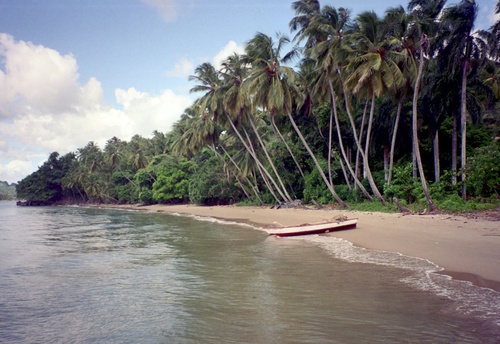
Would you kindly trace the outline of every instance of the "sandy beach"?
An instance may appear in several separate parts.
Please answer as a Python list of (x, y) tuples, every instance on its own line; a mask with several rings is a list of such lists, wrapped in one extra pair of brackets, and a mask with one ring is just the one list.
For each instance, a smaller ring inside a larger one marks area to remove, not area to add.
[(466, 216), (441, 214), (437, 215), (410, 215), (363, 212), (339, 210), (295, 208), (287, 209), (273, 209), (269, 207), (209, 206), (183, 205), (151, 205), (149, 206), (110, 206), (119, 208), (202, 216), (253, 224), (258, 227), (274, 227), (282, 225), (292, 225), (325, 221), (344, 215), (350, 218), (358, 218), (358, 224), (356, 229), (323, 234), (345, 239), (360, 247), (395, 252), (432, 261), (444, 269), (444, 273), (456, 278), (470, 281), (478, 285), (491, 288), (500, 291), (500, 222), (497, 215), (490, 218), (483, 216)]

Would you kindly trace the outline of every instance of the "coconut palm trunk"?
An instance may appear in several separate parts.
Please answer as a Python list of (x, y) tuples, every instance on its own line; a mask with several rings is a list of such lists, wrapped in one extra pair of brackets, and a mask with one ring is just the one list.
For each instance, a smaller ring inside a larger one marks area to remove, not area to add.
[(367, 191), (359, 180), (349, 161), (346, 154), (340, 130), (340, 127), (338, 119), (338, 115), (336, 107), (336, 99), (334, 89), (331, 81), (329, 81), (330, 93), (331, 97), (332, 111), (336, 126), (340, 149), (341, 149), (342, 156), (353, 179), (355, 183), (361, 190), (367, 199), (371, 200), (373, 199)]
[[(269, 178), (269, 180), (280, 193), (280, 188), (269, 173), (261, 163), (252, 147), (248, 144), (236, 127), (233, 122), (229, 115), (225, 112), (228, 122), (230, 123), (231, 127), (246, 149), (255, 161), (259, 169), (259, 172), (265, 175), (266, 179), (263, 177), (264, 180), (268, 180), (266, 178)], [(278, 203), (282, 203), (279, 199), (274, 193), (273, 189), (267, 183), (269, 190), (273, 195), (273, 196), (277, 201)], [(286, 196), (281, 193), (279, 194), (285, 202), (287, 201)], [(250, 140), (247, 133), (247, 138), (250, 143)]]
[(461, 170), (462, 192), (462, 197), (464, 200), (467, 198), (466, 185), (466, 174), (465, 170), (466, 166), (466, 112), (466, 100), (467, 82), (468, 64), (467, 60), (462, 68), (462, 74), (461, 97), (461, 115), (460, 119), (461, 131)]
[(310, 148), (307, 142), (303, 136), (294, 119), (292, 115), (290, 110), (286, 106), (286, 111), (292, 125), (304, 146), (313, 160), (322, 178), (335, 200), (344, 207), (346, 208), (348, 207), (347, 203), (340, 198), (334, 189), (332, 184), (329, 181), (319, 163), (315, 155)]
[[(360, 146), (362, 143), (363, 135), (366, 119), (366, 115), (368, 107), (368, 100), (365, 104), (363, 112), (361, 125), (360, 127), (359, 134)], [(355, 170), (355, 174), (358, 178), (360, 175), (359, 169), (360, 159), (360, 151), (358, 148), (356, 151)]]
[(248, 118), (251, 126), (254, 131), (259, 142), (262, 148), (270, 166), (274, 173), (288, 202), (292, 202), (292, 199), (288, 193), (278, 172), (270, 156), (264, 143), (261, 138), (259, 133), (252, 118)]
[(381, 203), (384, 204), (386, 203), (384, 199), (380, 193), (375, 183), (368, 164), (367, 158), (360, 143), (357, 133), (356, 127), (350, 108), (347, 92), (345, 85), (343, 85), (343, 90), (344, 94), (346, 111), (348, 115), (350, 122), (353, 134), (357, 147), (360, 152), (363, 162), (364, 166), (364, 170), (365, 170), (367, 174), (367, 178), (374, 194)]
[(418, 100), (420, 85), (423, 73), (424, 63), (424, 47), (427, 41), (427, 35), (423, 34), (422, 33), (421, 38), (420, 57), (417, 77), (415, 83), (413, 99), (412, 118), (413, 150), (415, 153), (415, 157), (422, 186), (427, 203), (430, 211), (434, 211), (438, 209), (437, 208), (432, 200), (428, 187), (424, 173), (420, 153), (419, 147), (418, 132), (418, 126), (417, 122), (418, 116)]
[(285, 145), (285, 146), (296, 165), (298, 170), (302, 177), (302, 178), (306, 178), (305, 177), (304, 173), (293, 152), (287, 142), (284, 138), (281, 132), (277, 126), (275, 122), (275, 118), (272, 114), (271, 117), (271, 123), (273, 128), (275, 132), (280, 138)]
[(244, 175), (243, 172), (240, 167), (235, 161), (232, 157), (222, 145), (220, 145), (220, 147), (223, 151), (224, 153), (235, 167), (238, 172), (244, 177), (247, 183), (250, 187), (254, 193), (257, 199), (259, 200), (260, 204), (265, 204), (262, 200), (259, 195), (259, 192), (256, 186), (251, 182), (249, 178)]
[(392, 175), (394, 156), (395, 147), (398, 129), (400, 120), (400, 116), (402, 111), (403, 99), (405, 98), (401, 97), (398, 103), (397, 111), (396, 116), (394, 123), (394, 127), (392, 135), (390, 152), (389, 155), (389, 165), (388, 172), (387, 185), (390, 185), (390, 183), (392, 179)]

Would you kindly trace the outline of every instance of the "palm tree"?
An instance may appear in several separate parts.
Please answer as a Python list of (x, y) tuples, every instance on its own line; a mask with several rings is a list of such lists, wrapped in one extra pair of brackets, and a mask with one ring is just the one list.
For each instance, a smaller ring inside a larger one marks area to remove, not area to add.
[(413, 40), (417, 48), (414, 55), (418, 62), (418, 69), (416, 78), (414, 83), (414, 87), (412, 111), (412, 134), (413, 138), (412, 143), (415, 158), (418, 169), (421, 182), (425, 197), (430, 211), (435, 211), (437, 208), (432, 200), (424, 173), (421, 158), (419, 147), (418, 132), (418, 101), (421, 82), (423, 76), (425, 59), (430, 48), (429, 43), (428, 33), (432, 34), (436, 27), (436, 20), (440, 14), (447, 0), (410, 0), (408, 7), (411, 13), (412, 18), (409, 24), (409, 35)]
[(316, 61), (316, 71), (312, 86), (312, 93), (320, 99), (329, 99), (330, 107), (329, 147), (328, 163), (330, 167), (332, 147), (332, 135), (333, 125), (335, 124), (340, 149), (343, 161), (346, 165), (355, 183), (362, 191), (367, 199), (372, 199), (371, 195), (368, 193), (353, 170), (346, 153), (344, 146), (338, 117), (335, 84), (341, 83), (338, 77), (337, 71), (345, 57), (340, 49), (343, 37), (342, 32), (349, 19), (349, 12), (342, 8), (338, 11), (334, 8), (330, 6), (325, 6), (320, 13), (313, 18), (308, 29), (304, 31), (304, 35), (318, 35), (324, 37), (320, 42), (310, 49), (306, 50), (307, 54)]
[(281, 188), (282, 192), (285, 196), (287, 202), (291, 202), (292, 200), (282, 180), (268, 151), (256, 126), (253, 118), (253, 114), (258, 112), (252, 108), (252, 104), (247, 94), (241, 89), (244, 81), (248, 75), (249, 71), (249, 64), (248, 58), (243, 58), (236, 54), (234, 54), (227, 59), (223, 64), (221, 75), (223, 79), (225, 93), (224, 100), (225, 110), (234, 115), (246, 123), (250, 125), (273, 172)]
[(295, 11), (296, 15), (289, 23), (290, 31), (297, 31), (294, 40), (298, 43), (307, 36), (308, 39), (305, 45), (306, 48), (310, 48), (316, 44), (318, 40), (316, 36), (309, 33), (305, 34), (306, 30), (310, 29), (309, 27), (314, 17), (320, 13), (320, 2), (317, 0), (300, 0), (292, 3), (292, 9)]
[(346, 70), (351, 72), (345, 82), (347, 88), (352, 90), (355, 95), (364, 91), (371, 99), (371, 105), (366, 137), (365, 148), (364, 153), (361, 146), (358, 147), (362, 156), (365, 170), (371, 187), (376, 197), (383, 203), (385, 202), (373, 179), (368, 161), (371, 130), (374, 116), (376, 99), (382, 96), (385, 92), (392, 91), (402, 86), (405, 80), (399, 64), (404, 58), (385, 38), (381, 29), (380, 20), (374, 12), (364, 12), (357, 16), (355, 30), (350, 37), (351, 42), (349, 44), (351, 51), (354, 55), (350, 60)]
[(441, 21), (442, 25), (441, 30), (444, 34), (445, 45), (441, 52), (448, 60), (451, 65), (448, 69), (454, 72), (459, 69), (461, 73), (461, 102), (460, 117), (461, 139), (461, 168), (462, 190), (462, 197), (466, 199), (466, 177), (465, 173), (466, 163), (466, 136), (467, 102), (467, 81), (468, 75), (471, 70), (471, 63), (475, 60), (477, 64), (482, 59), (484, 43), (479, 37), (473, 33), (474, 24), (478, 11), (478, 7), (474, 0), (462, 0), (459, 4), (451, 6), (445, 9)]
[(410, 16), (406, 12), (402, 6), (394, 8), (387, 9), (382, 25), (383, 25), (384, 35), (394, 44), (394, 48), (401, 53), (403, 59), (399, 62), (399, 66), (402, 71), (404, 79), (404, 83), (398, 87), (395, 87), (391, 93), (397, 102), (397, 108), (393, 128), (389, 156), (389, 164), (386, 182), (389, 186), (392, 179), (392, 174), (397, 135), (401, 117), (404, 101), (410, 97), (412, 92), (412, 81), (416, 76), (417, 68), (414, 56), (414, 41), (411, 36), (408, 36)]
[(289, 43), (289, 39), (283, 35), (278, 35), (278, 40), (276, 46), (271, 37), (259, 32), (247, 45), (246, 52), (250, 62), (252, 63), (252, 71), (248, 79), (245, 84), (247, 94), (252, 95), (254, 102), (272, 112), (279, 113), (283, 112), (286, 113), (294, 129), (302, 143), (314, 162), (322, 178), (332, 195), (342, 206), (347, 207), (347, 205), (337, 194), (332, 185), (329, 181), (295, 121), (292, 114), (293, 98), (301, 97), (297, 89), (296, 78), (296, 73), (292, 68), (282, 64), (297, 54), (295, 50), (281, 58), (281, 51), (285, 44)]
[[(229, 125), (232, 132), (240, 139), (246, 150), (256, 162), (259, 173), (261, 173), (263, 180), (269, 181), (280, 194), (282, 200), (289, 201), (280, 188), (274, 179), (265, 168), (251, 145), (253, 143), (247, 141), (239, 131), (233, 119), (228, 112), (224, 108), (224, 89), (223, 81), (219, 73), (211, 63), (204, 63), (195, 69), (195, 75), (188, 77), (192, 81), (196, 81), (199, 83), (189, 91), (194, 92), (204, 92), (204, 95), (196, 101), (194, 105), (198, 112), (198, 116), (210, 116), (211, 121), (218, 122), (219, 115), (223, 115), (224, 123)], [(269, 183), (268, 188), (278, 203), (281, 203), (280, 199), (275, 195)]]
[(146, 153), (147, 147), (148, 142), (142, 137), (138, 135), (134, 135), (131, 140), (127, 146), (127, 150), (129, 151), (129, 162), (134, 170), (136, 171), (143, 168), (146, 168), (149, 162), (149, 158)]
[(104, 149), (105, 160), (109, 165), (113, 172), (117, 168), (121, 174), (132, 184), (136, 187), (138, 187), (124, 172), (121, 168), (120, 163), (123, 157), (123, 153), (126, 148), (127, 144), (126, 142), (122, 141), (115, 136), (107, 141), (106, 145)]
[[(489, 52), (493, 59), (496, 59), (497, 61), (500, 56), (500, 19), (497, 18), (497, 22), (491, 27), (489, 32), (487, 31), (481, 31), (480, 33), (483, 38), (487, 40), (489, 48), (490, 46)], [(498, 18), (498, 14), (500, 14), (500, 0), (498, 0), (495, 9), (495, 13)]]

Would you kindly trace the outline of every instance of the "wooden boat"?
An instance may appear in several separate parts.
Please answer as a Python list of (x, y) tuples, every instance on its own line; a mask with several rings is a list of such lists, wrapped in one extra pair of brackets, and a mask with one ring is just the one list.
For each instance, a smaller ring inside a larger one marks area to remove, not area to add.
[(315, 234), (319, 234), (326, 233), (334, 231), (356, 228), (357, 219), (348, 219), (339, 221), (311, 224), (304, 224), (295, 226), (291, 226), (274, 228), (265, 228), (269, 235), (281, 237), (302, 235)]

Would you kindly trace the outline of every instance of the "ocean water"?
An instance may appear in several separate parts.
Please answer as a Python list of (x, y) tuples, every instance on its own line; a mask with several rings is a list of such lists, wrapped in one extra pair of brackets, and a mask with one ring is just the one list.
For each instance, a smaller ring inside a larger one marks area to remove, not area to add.
[(440, 269), (431, 262), (395, 254), (358, 248), (346, 241), (328, 236), (312, 236), (292, 238), (274, 238), (250, 227), (208, 219), (153, 213), (70, 207), (16, 207), (13, 202), (0, 202), (0, 343), (500, 343), (500, 293), (433, 273)]

